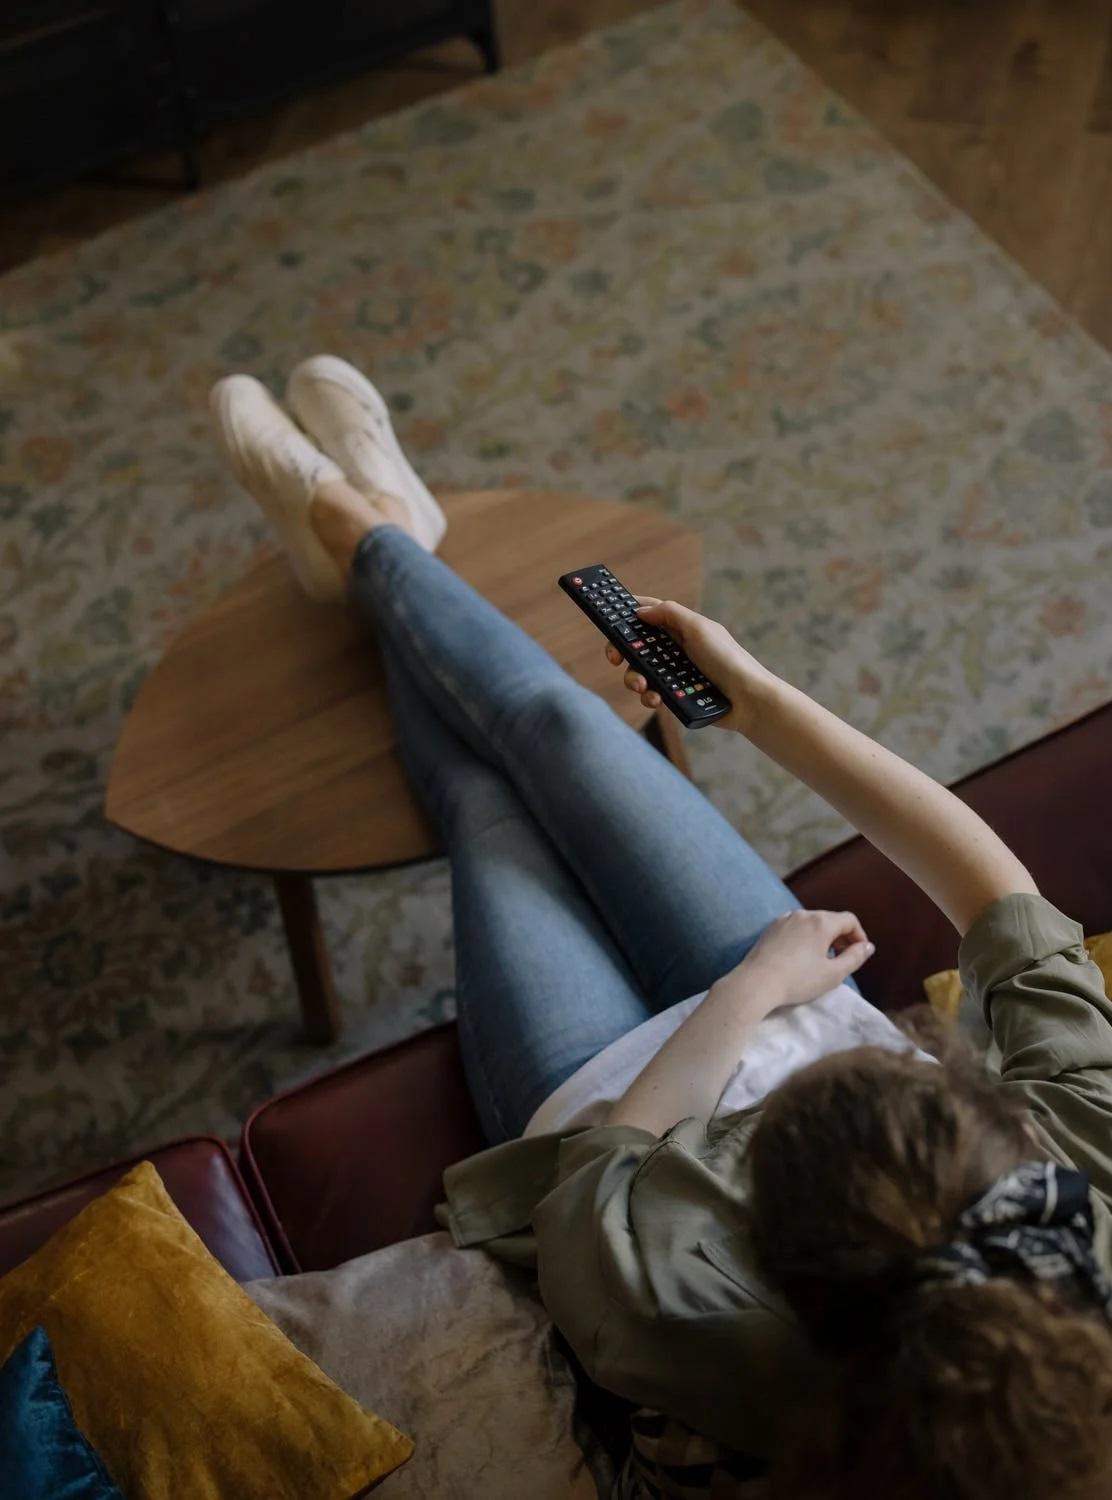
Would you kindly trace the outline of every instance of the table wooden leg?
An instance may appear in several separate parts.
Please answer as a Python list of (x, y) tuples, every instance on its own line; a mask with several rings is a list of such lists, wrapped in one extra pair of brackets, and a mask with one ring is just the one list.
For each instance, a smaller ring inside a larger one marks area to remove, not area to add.
[(661, 751), (685, 777), (691, 780), (691, 770), (684, 739), (684, 732), (678, 720), (668, 709), (660, 706), (649, 726), (651, 736)]
[(288, 873), (278, 873), (273, 876), (283, 920), (292, 966), (298, 987), (306, 1037), (314, 1043), (327, 1044), (339, 1037), (342, 1021), (311, 877)]

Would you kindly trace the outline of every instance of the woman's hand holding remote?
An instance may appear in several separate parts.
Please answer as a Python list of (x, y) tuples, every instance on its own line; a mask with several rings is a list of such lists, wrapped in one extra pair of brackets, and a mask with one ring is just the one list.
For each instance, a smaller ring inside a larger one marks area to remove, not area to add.
[[(733, 706), (728, 714), (716, 721), (715, 725), (743, 733), (749, 733), (758, 712), (762, 689), (769, 687), (778, 680), (732, 637), (726, 627), (680, 604), (638, 595), (641, 618), (648, 624), (667, 630), (691, 659), (730, 700)], [(625, 684), (649, 708), (660, 707), (660, 695), (648, 689), (647, 681), (634, 667), (626, 667)], [(607, 646), (606, 653), (609, 661), (616, 666), (626, 666), (624, 658), (613, 646)]]
[[(765, 754), (820, 795), (926, 892), (962, 934), (993, 901), (1014, 893), (1037, 893), (1037, 886), (1022, 863), (975, 812), (937, 782), (760, 665), (722, 626), (677, 603), (645, 599), (645, 622), (669, 630), (689, 656), (732, 701), (732, 711), (717, 722), (742, 733)], [(639, 694), (646, 707), (656, 708), (660, 701), (631, 666), (625, 672), (626, 687)], [(616, 665), (623, 664), (618, 652), (608, 647), (608, 658)]]

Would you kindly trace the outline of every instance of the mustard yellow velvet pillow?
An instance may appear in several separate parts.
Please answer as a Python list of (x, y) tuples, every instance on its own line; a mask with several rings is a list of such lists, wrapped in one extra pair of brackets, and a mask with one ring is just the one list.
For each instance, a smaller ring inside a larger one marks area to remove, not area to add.
[[(938, 1015), (949, 1021), (955, 1020), (960, 1006), (962, 990), (959, 971), (952, 969), (938, 972), (924, 979), (923, 984), (928, 1002)], [(1112, 933), (1094, 935), (1084, 941), (1089, 955), (1101, 970), (1107, 994), (1112, 998)]]
[(78, 1215), (31, 1258), (0, 1281), (0, 1365), (36, 1324), (46, 1328), (76, 1421), (130, 1500), (348, 1500), (367, 1491), (409, 1457), (414, 1445), (388, 1423), (365, 1411), (294, 1347), (213, 1258), (173, 1205), (152, 1163), (142, 1163)]

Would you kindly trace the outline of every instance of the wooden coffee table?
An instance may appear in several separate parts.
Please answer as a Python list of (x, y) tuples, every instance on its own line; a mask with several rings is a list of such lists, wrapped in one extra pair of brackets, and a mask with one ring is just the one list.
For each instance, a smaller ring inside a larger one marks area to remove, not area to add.
[[(298, 590), (282, 557), (261, 562), (180, 634), (146, 680), (124, 725), (111, 770), (104, 809), (110, 821), (146, 841), (189, 857), (268, 874), (275, 880), (308, 1037), (321, 1043), (335, 1039), (342, 1023), (312, 886), (313, 876), (390, 868), (439, 854), (439, 842), (411, 793), (397, 755), (381, 663), (368, 625), (345, 607), (317, 605)], [(601, 637), (555, 586), (557, 577), (574, 567), (605, 560), (630, 587), (698, 603), (701, 547), (695, 534), (673, 520), (623, 504), (548, 491), (499, 490), (441, 496), (450, 523), (440, 555), (478, 590), (540, 642), (577, 680), (596, 691), (638, 730), (654, 716), (622, 686), (622, 674), (605, 663)], [(686, 773), (681, 730), (673, 715), (661, 709), (655, 725), (663, 751)]]

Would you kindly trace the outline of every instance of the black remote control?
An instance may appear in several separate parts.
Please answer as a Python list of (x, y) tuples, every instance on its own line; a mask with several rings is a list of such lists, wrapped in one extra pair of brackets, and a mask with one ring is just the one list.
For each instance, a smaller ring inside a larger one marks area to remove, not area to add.
[(598, 564), (561, 576), (559, 585), (645, 680), (686, 727), (697, 728), (724, 717), (733, 705), (724, 693), (708, 680), (665, 630), (643, 623), (636, 613), (636, 600), (604, 565)]

